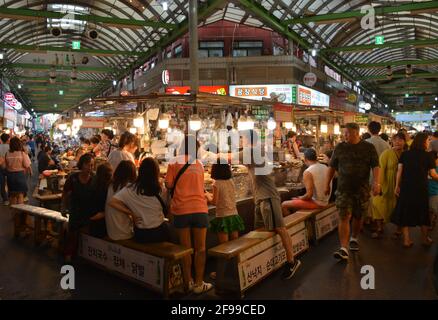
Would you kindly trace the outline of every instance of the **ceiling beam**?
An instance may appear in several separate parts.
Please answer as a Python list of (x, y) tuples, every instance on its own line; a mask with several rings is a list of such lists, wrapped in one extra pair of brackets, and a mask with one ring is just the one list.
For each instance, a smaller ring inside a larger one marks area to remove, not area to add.
[[(285, 23), (291, 25), (300, 24), (304, 24), (312, 22), (320, 24), (329, 24), (346, 22), (351, 21), (356, 19), (360, 19), (366, 15), (366, 12), (362, 13), (361, 10), (350, 10), (346, 12), (322, 14), (320, 15), (315, 15), (292, 19), (286, 20)], [(408, 12), (411, 14), (417, 14), (427, 12), (434, 12), (438, 11), (438, 1), (431, 1), (427, 2), (420, 2), (410, 3), (393, 6), (388, 6), (374, 7), (375, 13), (376, 16), (380, 16), (393, 13), (404, 12)]]
[[(22, 81), (25, 82), (35, 82), (39, 83), (44, 82), (49, 82), (49, 81), (48, 77), (39, 77), (23, 76), (19, 76), (16, 78), (24, 80)], [(77, 82), (88, 82), (92, 83), (101, 82), (109, 82), (112, 80), (97, 80), (79, 79), (74, 80)], [(62, 81), (64, 81), (68, 83), (70, 83), (70, 78), (64, 77), (58, 77), (57, 75), (56, 83), (62, 83)]]
[[(438, 73), (413, 73), (411, 77), (412, 78), (438, 78)], [(363, 77), (357, 80), (365, 81), (370, 80), (379, 81), (381, 80), (386, 81), (388, 80), (386, 75), (381, 75), (377, 76), (371, 76)], [(395, 79), (406, 78), (405, 74), (393, 74), (392, 78)]]
[(342, 52), (366, 51), (370, 51), (375, 49), (396, 48), (404, 48), (408, 46), (417, 46), (432, 47), (438, 45), (438, 39), (426, 39), (424, 40), (408, 40), (396, 42), (387, 42), (381, 45), (374, 44), (367, 44), (348, 46), (332, 48), (324, 48), (319, 51), (323, 53)]
[(151, 20), (143, 20), (127, 19), (112, 17), (106, 17), (95, 15), (79, 15), (69, 14), (51, 11), (31, 10), (33, 9), (14, 8), (0, 7), (0, 17), (18, 20), (44, 20), (48, 18), (57, 19), (62, 19), (62, 18), (89, 22), (93, 23), (106, 25), (111, 27), (126, 28), (131, 28), (136, 29), (146, 27), (173, 29), (176, 25), (163, 22)]
[(425, 60), (404, 60), (396, 61), (380, 62), (376, 63), (356, 64), (352, 65), (357, 68), (374, 68), (378, 67), (395, 66), (405, 66), (408, 64), (420, 66), (418, 65), (438, 65), (438, 59), (433, 59), (427, 60), (423, 59)]
[[(153, 47), (148, 49), (145, 54), (132, 63), (124, 70), (120, 70), (114, 77), (117, 81), (118, 80), (129, 74), (134, 70), (140, 67), (152, 57), (158, 53), (159, 53), (161, 49), (166, 47), (178, 39), (185, 35), (188, 31), (188, 19), (184, 19), (178, 26), (171, 30), (168, 34), (157, 42)], [(199, 6), (198, 11), (198, 19), (199, 23), (213, 14), (217, 10), (225, 6), (228, 2), (221, 0), (208, 0), (204, 2), (204, 4)], [(95, 96), (100, 94), (109, 88), (106, 84), (105, 85), (98, 87), (93, 95)]]
[(0, 43), (0, 48), (8, 49), (12, 49), (27, 52), (39, 53), (58, 52), (69, 52), (73, 53), (76, 52), (83, 53), (87, 53), (96, 56), (124, 55), (127, 56), (141, 56), (145, 52), (126, 51), (116, 50), (94, 49), (88, 48), (73, 49), (69, 47), (46, 46), (32, 45), (25, 45), (5, 43)]
[[(21, 63), (11, 63), (6, 65), (7, 67), (16, 68), (26, 69), (45, 70), (50, 70), (52, 67), (52, 65), (48, 64)], [(101, 67), (85, 66), (77, 65), (79, 66), (75, 66), (78, 72), (104, 73), (108, 73), (112, 71), (113, 71), (113, 69), (109, 67)], [(55, 65), (56, 69), (56, 71), (71, 71), (73, 67), (72, 66), (60, 65)]]

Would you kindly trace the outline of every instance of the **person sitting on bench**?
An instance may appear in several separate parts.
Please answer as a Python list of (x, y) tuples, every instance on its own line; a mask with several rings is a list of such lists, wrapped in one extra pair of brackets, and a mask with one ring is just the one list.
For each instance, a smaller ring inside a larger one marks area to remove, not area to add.
[(170, 232), (168, 224), (165, 220), (165, 216), (167, 213), (167, 208), (163, 200), (163, 190), (159, 179), (160, 175), (159, 170), (159, 166), (156, 160), (152, 158), (145, 158), (141, 163), (136, 181), (128, 185), (115, 194), (109, 204), (110, 206), (127, 215), (133, 218), (134, 224), (134, 241), (141, 243), (165, 242), (170, 240)]
[(282, 203), (282, 208), (283, 216), (288, 216), (290, 210), (298, 211), (304, 209), (318, 209), (327, 206), (329, 202), (330, 196), (325, 194), (326, 179), (328, 168), (326, 165), (322, 164), (317, 161), (317, 152), (313, 149), (308, 149), (304, 152), (305, 162), (308, 168), (304, 172), (303, 179), (306, 191), (304, 195)]

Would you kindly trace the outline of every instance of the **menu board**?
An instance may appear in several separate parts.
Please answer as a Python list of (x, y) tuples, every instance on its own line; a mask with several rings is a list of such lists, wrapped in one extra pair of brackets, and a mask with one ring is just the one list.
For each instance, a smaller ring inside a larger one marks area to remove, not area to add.
[(360, 125), (367, 125), (368, 123), (368, 115), (364, 115), (362, 114), (360, 115), (355, 115), (354, 120), (354, 122)]

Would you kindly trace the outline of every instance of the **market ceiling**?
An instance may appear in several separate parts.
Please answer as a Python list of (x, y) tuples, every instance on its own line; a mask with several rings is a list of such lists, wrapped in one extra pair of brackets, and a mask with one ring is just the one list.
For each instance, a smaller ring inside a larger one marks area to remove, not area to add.
[[(168, 0), (168, 9), (163, 11), (162, 0), (85, 0), (63, 1), (0, 0), (0, 47), (5, 53), (1, 68), (14, 85), (16, 91), (28, 107), (41, 112), (54, 112), (64, 110), (100, 93), (112, 86), (112, 79), (121, 79), (140, 66), (161, 49), (188, 32), (188, 0)], [(198, 14), (201, 25), (215, 22), (224, 19), (230, 21), (273, 30), (292, 40), (306, 50), (316, 49), (321, 61), (354, 81), (360, 81), (361, 85), (384, 101), (391, 104), (406, 94), (424, 96), (424, 104), (432, 104), (438, 92), (436, 81), (438, 77), (438, 1), (407, 1), (399, 0), (377, 1), (353, 0), (200, 0)], [(362, 17), (361, 8), (366, 5), (375, 7), (376, 19), (375, 29), (365, 31), (361, 26)], [(62, 34), (55, 38), (50, 32), (51, 23), (55, 25), (72, 9), (77, 13), (66, 16), (71, 21), (63, 26)], [(93, 40), (86, 34), (93, 29), (97, 30), (99, 36)], [(412, 76), (406, 79), (406, 67), (412, 64)], [(376, 44), (375, 37), (384, 35), (384, 44)], [(72, 41), (80, 41), (80, 49), (72, 50)], [(391, 66), (392, 79), (387, 80), (388, 66)], [(49, 77), (56, 74), (56, 82), (50, 84)], [(73, 71), (77, 79), (73, 85), (70, 80)], [(62, 2), (76, 8), (66, 7)]]

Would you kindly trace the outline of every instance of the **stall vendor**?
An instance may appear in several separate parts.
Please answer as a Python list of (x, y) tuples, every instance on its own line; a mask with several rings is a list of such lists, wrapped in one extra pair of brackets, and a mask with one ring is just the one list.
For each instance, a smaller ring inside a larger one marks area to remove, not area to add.
[(287, 140), (283, 143), (283, 147), (287, 150), (288, 153), (292, 155), (294, 159), (300, 159), (300, 153), (299, 148), (297, 142), (297, 135), (295, 132), (291, 131), (290, 130), (287, 134)]

